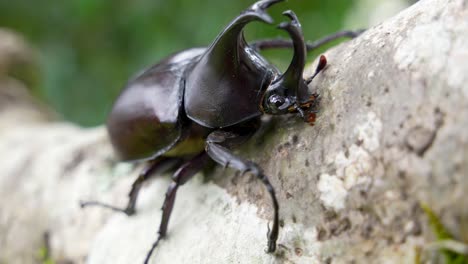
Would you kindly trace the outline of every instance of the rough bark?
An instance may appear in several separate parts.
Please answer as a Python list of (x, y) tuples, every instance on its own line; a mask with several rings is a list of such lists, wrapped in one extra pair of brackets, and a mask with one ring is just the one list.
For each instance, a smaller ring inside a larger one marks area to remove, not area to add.
[[(282, 223), (277, 254), (265, 255), (267, 225), (272, 214), (267, 192), (253, 177), (218, 168), (208, 175), (200, 175), (180, 189), (167, 238), (157, 249), (151, 263), (352, 263), (412, 263), (422, 248), (435, 239), (420, 205), (425, 204), (438, 214), (446, 227), (461, 241), (468, 241), (468, 209), (465, 192), (468, 188), (468, 43), (468, 0), (423, 0), (357, 38), (327, 52), (329, 66), (312, 84), (322, 94), (321, 111), (316, 126), (310, 127), (295, 119), (282, 119), (275, 124), (276, 131), (261, 141), (253, 140), (238, 153), (259, 163), (270, 178), (278, 194)], [(35, 263), (39, 249), (46, 247), (43, 234), (48, 233), (50, 253), (57, 262), (64, 261), (96, 263), (141, 263), (150, 245), (154, 241), (161, 213), (160, 209), (169, 177), (157, 177), (143, 189), (137, 207), (137, 215), (129, 217), (97, 208), (79, 209), (78, 200), (95, 199), (123, 205), (130, 186), (141, 166), (118, 163), (114, 157), (103, 128), (83, 129), (64, 122), (46, 122), (49, 118), (29, 103), (31, 99), (18, 89), (19, 84), (1, 76), (0, 95), (0, 263)]]

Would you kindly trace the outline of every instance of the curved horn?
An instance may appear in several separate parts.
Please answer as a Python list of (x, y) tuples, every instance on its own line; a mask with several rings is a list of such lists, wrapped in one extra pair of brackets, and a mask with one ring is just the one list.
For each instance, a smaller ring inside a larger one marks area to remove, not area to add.
[(242, 13), (247, 13), (250, 11), (252, 11), (259, 16), (260, 19), (267, 23), (273, 23), (273, 19), (264, 11), (267, 9), (271, 6), (277, 3), (284, 1), (285, 0), (260, 0), (254, 4)]
[(304, 41), (303, 35), (302, 31), (301, 26), (294, 12), (290, 10), (283, 12), (283, 14), (292, 20), (289, 22), (283, 22), (277, 27), (288, 32), (293, 42), (294, 54), (291, 62), (288, 68), (282, 76), (283, 81), (285, 86), (289, 89), (297, 89), (301, 86), (301, 82), (304, 82), (303, 77), (303, 73), (307, 54), (306, 45)]
[(268, 7), (285, 0), (260, 0), (245, 10), (238, 16), (230, 22), (218, 36), (210, 46), (205, 54), (205, 58), (219, 60), (220, 63), (226, 63), (226, 61), (230, 61), (233, 63), (237, 63), (241, 46), (245, 45), (245, 42), (243, 38), (243, 27), (250, 22), (257, 20), (270, 24), (274, 21), (266, 11)]

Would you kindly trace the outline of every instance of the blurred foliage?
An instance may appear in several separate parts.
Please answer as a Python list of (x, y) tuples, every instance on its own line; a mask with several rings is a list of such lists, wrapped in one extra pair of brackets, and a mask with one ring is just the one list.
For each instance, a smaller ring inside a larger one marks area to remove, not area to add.
[(50, 256), (50, 254), (48, 248), (44, 247), (41, 247), (38, 252), (38, 257), (41, 264), (55, 264), (55, 262)]
[[(436, 214), (430, 207), (430, 206), (425, 204), (421, 204), (421, 207), (425, 213), (428, 219), (429, 224), (437, 239), (437, 241), (454, 240), (456, 239), (448, 230), (443, 224), (439, 217)], [(444, 255), (445, 259), (445, 263), (450, 264), (464, 264), (468, 263), (468, 256), (459, 253), (449, 249), (441, 249), (440, 252)]]
[[(207, 0), (202, 3), (189, 0), (99, 0), (77, 0), (59, 1), (45, 0), (38, 2), (31, 0), (0, 0), (0, 26), (11, 28), (23, 34), (39, 51), (39, 58), (42, 80), (37, 85), (38, 94), (50, 104), (68, 120), (87, 126), (97, 125), (103, 122), (113, 102), (128, 78), (143, 68), (152, 64), (171, 53), (187, 48), (208, 45), (231, 19), (253, 3), (253, 0), (224, 1)], [(301, 22), (306, 40), (313, 40), (340, 29), (344, 18), (354, 1), (346, 0), (291, 0), (274, 6), (268, 12), (275, 18), (276, 23), (286, 20), (280, 13), (287, 9), (295, 10)], [(248, 40), (276, 37), (287, 35), (271, 25), (257, 23), (248, 25), (246, 36)], [(267, 57), (282, 68), (288, 63), (291, 55), (291, 51), (267, 52)]]

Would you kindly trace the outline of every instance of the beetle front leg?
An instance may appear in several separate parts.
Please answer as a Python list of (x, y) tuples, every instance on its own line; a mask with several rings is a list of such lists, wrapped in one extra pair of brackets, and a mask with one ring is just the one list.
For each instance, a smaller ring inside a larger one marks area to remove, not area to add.
[(235, 145), (236, 141), (242, 137), (233, 133), (222, 131), (213, 131), (208, 137), (206, 141), (206, 151), (211, 158), (219, 164), (225, 167), (229, 167), (237, 170), (243, 173), (250, 172), (262, 181), (270, 195), (273, 203), (274, 214), (273, 221), (273, 227), (268, 233), (268, 245), (267, 252), (271, 253), (275, 251), (279, 230), (279, 207), (274, 189), (269, 180), (258, 165), (250, 161), (241, 158), (233, 154), (227, 147)]
[(90, 206), (97, 206), (107, 208), (119, 212), (124, 213), (129, 216), (133, 215), (135, 212), (135, 208), (138, 195), (140, 190), (143, 183), (156, 173), (162, 173), (172, 168), (180, 162), (180, 160), (172, 158), (160, 157), (157, 159), (149, 162), (143, 169), (140, 173), (138, 177), (134, 182), (129, 193), (129, 198), (126, 208), (121, 208), (111, 205), (96, 201), (92, 201), (80, 202), (80, 205), (82, 208)]
[(144, 264), (147, 264), (154, 250), (157, 246), (160, 240), (166, 236), (167, 230), (168, 225), (174, 204), (176, 196), (177, 191), (180, 186), (184, 184), (190, 179), (197, 173), (203, 169), (210, 161), (208, 156), (204, 151), (185, 163), (176, 171), (172, 177), (172, 182), (168, 188), (166, 194), (162, 209), (163, 212), (158, 233), (158, 237), (151, 247), (145, 259)]

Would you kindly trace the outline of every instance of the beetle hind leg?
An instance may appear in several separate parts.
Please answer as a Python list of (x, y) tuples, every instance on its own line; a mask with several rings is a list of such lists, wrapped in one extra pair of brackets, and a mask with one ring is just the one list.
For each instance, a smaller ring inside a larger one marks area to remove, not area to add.
[(270, 195), (272, 200), (274, 212), (273, 221), (273, 225), (271, 229), (269, 228), (268, 235), (268, 243), (267, 252), (271, 253), (275, 251), (276, 247), (276, 242), (278, 238), (279, 228), (279, 207), (274, 188), (267, 177), (259, 166), (253, 162), (241, 158), (233, 154), (228, 148), (229, 147), (234, 145), (245, 136), (237, 135), (236, 134), (224, 131), (213, 131), (208, 137), (206, 141), (206, 150), (209, 156), (220, 165), (232, 168), (242, 172), (243, 173), (250, 172), (262, 181)]
[(106, 208), (110, 209), (114, 211), (123, 213), (129, 216), (135, 214), (135, 207), (139, 192), (143, 183), (147, 180), (153, 175), (157, 173), (162, 173), (174, 167), (181, 162), (177, 159), (164, 157), (160, 157), (150, 162), (143, 168), (138, 177), (134, 182), (128, 195), (129, 199), (126, 207), (122, 208), (96, 201), (80, 201), (80, 205), (82, 208), (90, 206), (97, 206)]
[(178, 188), (184, 184), (189, 180), (197, 173), (203, 169), (211, 161), (206, 153), (202, 152), (191, 159), (178, 168), (176, 172), (172, 175), (172, 182), (168, 188), (166, 194), (162, 209), (163, 212), (158, 233), (158, 237), (156, 241), (152, 244), (151, 248), (147, 254), (144, 263), (147, 264), (153, 252), (159, 243), (159, 241), (165, 237), (167, 232), (167, 228), (174, 204)]

